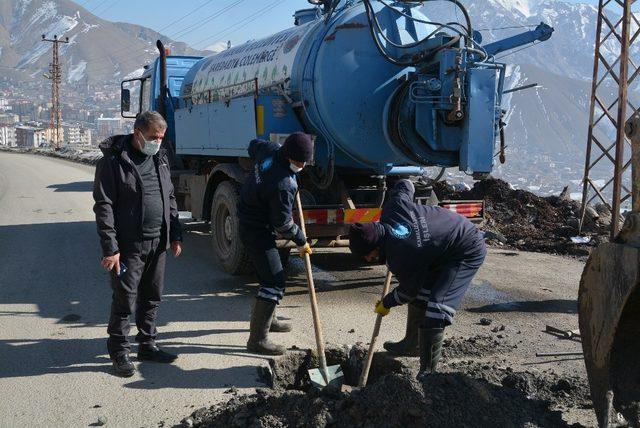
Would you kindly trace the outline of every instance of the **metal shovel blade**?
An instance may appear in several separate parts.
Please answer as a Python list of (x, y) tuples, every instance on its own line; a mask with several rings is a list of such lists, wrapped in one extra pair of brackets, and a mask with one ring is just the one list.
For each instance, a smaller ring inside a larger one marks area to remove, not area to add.
[(322, 368), (310, 369), (308, 371), (309, 375), (312, 385), (316, 387), (321, 389), (326, 387), (329, 385), (335, 386), (336, 388), (340, 388), (344, 381), (344, 376), (340, 365), (335, 365), (331, 366), (326, 366), (326, 377), (324, 376)]

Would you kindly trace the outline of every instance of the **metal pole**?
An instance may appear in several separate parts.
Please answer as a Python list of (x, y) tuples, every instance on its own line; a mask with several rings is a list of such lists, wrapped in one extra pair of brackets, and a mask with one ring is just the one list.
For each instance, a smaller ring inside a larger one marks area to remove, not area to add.
[(584, 221), (589, 193), (589, 181), (592, 146), (592, 142), (594, 127), (594, 122), (596, 98), (600, 59), (599, 61), (599, 53), (601, 44), (602, 28), (602, 15), (604, 12), (604, 0), (599, 0), (598, 16), (596, 34), (594, 60), (593, 75), (590, 108), (590, 113), (588, 133), (588, 137), (583, 184), (583, 192), (579, 226), (579, 231), (581, 234)]
[(625, 0), (624, 4), (623, 21), (621, 48), (618, 102), (617, 129), (613, 191), (612, 216), (612, 221), (610, 239), (613, 240), (619, 231), (620, 225), (620, 214), (621, 196), (622, 178), (624, 170), (624, 152), (626, 140), (625, 129), (628, 95), (628, 80), (629, 58), (631, 16), (631, 0)]

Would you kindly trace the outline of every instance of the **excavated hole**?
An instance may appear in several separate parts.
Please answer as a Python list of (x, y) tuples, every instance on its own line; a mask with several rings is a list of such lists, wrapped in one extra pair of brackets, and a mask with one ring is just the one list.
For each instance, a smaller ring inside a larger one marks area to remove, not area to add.
[[(319, 361), (315, 353), (308, 350), (304, 351), (292, 351), (283, 356), (269, 361), (269, 367), (259, 367), (259, 375), (261, 380), (270, 387), (274, 389), (307, 391), (312, 387), (307, 370), (319, 368)], [(326, 349), (327, 366), (337, 365), (341, 366), (344, 377), (343, 384), (353, 386), (357, 386), (360, 374), (362, 371), (367, 350), (362, 345), (356, 345), (352, 347), (331, 348)], [(395, 359), (384, 353), (375, 353), (369, 374), (368, 383), (373, 382), (381, 376), (392, 373), (401, 374), (409, 374), (410, 370), (399, 360)]]
[[(404, 427), (408, 426), (487, 427), (505, 426), (522, 427), (569, 427), (556, 407), (585, 407), (588, 402), (588, 387), (583, 379), (561, 377), (552, 372), (527, 371), (520, 372), (495, 364), (466, 361), (452, 361), (443, 367), (443, 372), (434, 374), (421, 381), (416, 380), (417, 358), (395, 360), (383, 352), (375, 355), (367, 386), (344, 391), (331, 387), (320, 390), (310, 385), (307, 370), (319, 366), (311, 351), (295, 351), (272, 360), (269, 366), (260, 370), (260, 377), (273, 388), (260, 388), (252, 395), (235, 395), (229, 401), (196, 411), (188, 419), (194, 427), (235, 427), (276, 428), (305, 426), (314, 427)], [(340, 364), (344, 372), (346, 384), (356, 385), (366, 349), (360, 345), (352, 348), (329, 348), (326, 353), (329, 365)]]

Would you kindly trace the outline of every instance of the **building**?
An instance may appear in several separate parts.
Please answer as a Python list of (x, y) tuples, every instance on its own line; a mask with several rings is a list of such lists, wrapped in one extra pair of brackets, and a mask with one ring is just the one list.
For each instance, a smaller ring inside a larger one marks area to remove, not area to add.
[[(36, 148), (46, 146), (50, 146), (52, 142), (53, 131), (47, 126), (39, 122), (28, 122), (28, 123), (21, 125), (15, 127), (16, 137), (16, 145), (19, 147)], [(64, 130), (63, 127), (60, 131), (61, 142), (64, 142)]]
[(90, 145), (91, 143), (91, 130), (82, 126), (83, 125), (77, 124), (63, 123), (62, 126), (64, 137), (64, 144), (73, 146)]
[(96, 119), (97, 129), (97, 136), (99, 140), (105, 139), (113, 135), (121, 134), (126, 133), (126, 123), (120, 118), (107, 118), (101, 117)]
[(12, 113), (0, 113), (0, 126), (12, 126), (20, 122), (20, 116)]
[(12, 147), (16, 146), (16, 132), (15, 127), (11, 126), (0, 126), (0, 146), (5, 146)]

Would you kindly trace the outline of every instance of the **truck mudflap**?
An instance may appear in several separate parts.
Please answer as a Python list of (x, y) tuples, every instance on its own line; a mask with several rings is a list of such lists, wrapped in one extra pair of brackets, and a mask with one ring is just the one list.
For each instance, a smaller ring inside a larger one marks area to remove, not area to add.
[[(349, 242), (338, 237), (348, 235), (350, 225), (356, 223), (376, 222), (380, 220), (382, 208), (358, 208), (354, 209), (334, 208), (314, 208), (303, 210), (308, 238), (318, 239), (316, 246), (347, 246)], [(457, 213), (476, 223), (482, 222), (484, 218), (484, 201), (479, 200), (469, 201), (442, 201), (439, 206)], [(298, 214), (294, 211), (294, 221), (299, 224)]]

